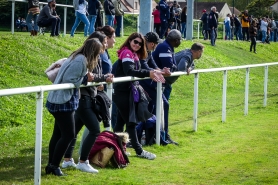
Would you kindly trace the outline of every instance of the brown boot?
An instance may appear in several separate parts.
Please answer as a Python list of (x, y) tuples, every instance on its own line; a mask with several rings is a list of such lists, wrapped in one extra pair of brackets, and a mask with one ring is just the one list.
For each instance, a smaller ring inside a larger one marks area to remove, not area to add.
[(37, 36), (38, 32), (39, 31), (34, 31), (34, 36)]
[(32, 30), (30, 31), (31, 35), (29, 36), (34, 36), (34, 30)]

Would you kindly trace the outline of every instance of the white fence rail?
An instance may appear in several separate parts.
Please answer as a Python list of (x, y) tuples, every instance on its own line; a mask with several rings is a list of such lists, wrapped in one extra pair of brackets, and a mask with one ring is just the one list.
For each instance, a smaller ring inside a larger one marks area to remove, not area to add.
[[(194, 82), (194, 96), (193, 119), (193, 130), (197, 132), (198, 106), (198, 82), (200, 73), (219, 72), (223, 72), (223, 81), (222, 104), (222, 122), (226, 122), (226, 112), (227, 80), (228, 72), (229, 70), (246, 69), (245, 92), (245, 97), (244, 114), (247, 115), (248, 113), (248, 106), (249, 84), (249, 78), (250, 68), (261, 67), (265, 67), (264, 78), (264, 95), (263, 106), (267, 106), (267, 94), (268, 72), (268, 66), (278, 65), (278, 61), (273, 63), (268, 63), (249, 65), (229, 67), (220, 68), (204, 69), (195, 70), (190, 73), (195, 75)], [(42, 139), (42, 128), (43, 106), (43, 93), (47, 91), (74, 88), (74, 84), (59, 84), (55, 85), (48, 85), (31, 87), (19, 88), (8, 89), (0, 90), (0, 96), (9, 96), (13, 95), (33, 93), (37, 93), (36, 100), (36, 130), (35, 159), (34, 180), (34, 184), (37, 185), (41, 183), (41, 161)], [(162, 117), (160, 113), (161, 111), (162, 83), (157, 83), (157, 109), (156, 116), (157, 114), (156, 131), (156, 144), (160, 145), (160, 126)], [(129, 77), (123, 77), (119, 78), (115, 78), (114, 83), (122, 82), (125, 81), (142, 80), (141, 78)], [(112, 99), (112, 84), (107, 84), (107, 92), (108, 96)], [(186, 72), (176, 72), (171, 75), (175, 76), (186, 75)], [(96, 83), (90, 83), (87, 85), (96, 85)]]

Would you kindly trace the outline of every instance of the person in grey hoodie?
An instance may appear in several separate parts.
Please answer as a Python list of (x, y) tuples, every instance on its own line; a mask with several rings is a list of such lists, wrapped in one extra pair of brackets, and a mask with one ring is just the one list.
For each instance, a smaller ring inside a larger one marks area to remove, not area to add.
[(99, 54), (103, 48), (102, 43), (97, 39), (87, 39), (84, 43), (80, 48), (73, 52), (60, 68), (56, 78), (53, 84), (58, 84), (71, 83), (75, 85), (75, 89), (67, 89), (50, 91), (47, 98), (46, 109), (52, 114), (55, 119), (53, 134), (49, 143), (49, 157), (48, 164), (45, 169), (46, 174), (52, 174), (58, 176), (64, 176), (59, 166), (63, 156), (75, 135), (75, 125), (74, 114), (78, 107), (79, 103), (79, 88), (82, 83), (86, 85), (88, 81), (92, 81), (93, 77), (92, 73), (86, 71), (91, 71), (97, 66)]
[(59, 16), (57, 15), (56, 14), (55, 7), (56, 9), (56, 1), (54, 0), (47, 0), (48, 4), (44, 6), (42, 10), (41, 10), (38, 18), (37, 21), (39, 27), (46, 27), (51, 26), (51, 37), (58, 36), (59, 36), (60, 27), (60, 23), (61, 21)]

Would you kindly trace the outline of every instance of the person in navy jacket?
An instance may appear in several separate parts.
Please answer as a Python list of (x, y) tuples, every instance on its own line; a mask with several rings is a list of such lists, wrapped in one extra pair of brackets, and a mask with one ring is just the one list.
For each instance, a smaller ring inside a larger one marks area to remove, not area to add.
[[(155, 50), (152, 54), (153, 58), (157, 65), (159, 69), (168, 68), (169, 68), (171, 72), (172, 72), (176, 71), (177, 67), (174, 54), (174, 48), (178, 47), (181, 43), (182, 37), (180, 31), (173, 29), (168, 34), (165, 41), (157, 46)], [(169, 134), (168, 133), (168, 126), (169, 104), (169, 99), (172, 88), (171, 83), (171, 77), (165, 77), (166, 82), (164, 86), (164, 90), (162, 95), (164, 107), (164, 120), (165, 138), (168, 142), (174, 144), (178, 144), (172, 140), (171, 139)], [(153, 110), (153, 114), (157, 113), (156, 112), (155, 108), (156, 102), (156, 92), (148, 95), (152, 98)]]
[(168, 20), (170, 17), (170, 7), (172, 6), (172, 2), (169, 6), (166, 1), (167, 0), (160, 0), (159, 4), (157, 5), (159, 5), (160, 15), (161, 27), (160, 36), (161, 40), (163, 38), (168, 27)]
[(218, 14), (216, 12), (216, 8), (214, 5), (211, 9), (211, 11), (209, 15), (209, 27), (211, 31), (211, 45), (214, 46), (215, 46), (215, 42), (217, 37), (217, 33), (218, 19)]

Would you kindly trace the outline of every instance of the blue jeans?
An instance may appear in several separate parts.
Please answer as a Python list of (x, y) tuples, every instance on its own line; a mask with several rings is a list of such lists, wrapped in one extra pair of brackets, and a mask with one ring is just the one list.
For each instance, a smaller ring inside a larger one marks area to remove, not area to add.
[(211, 28), (211, 38), (210, 36), (211, 41), (211, 45), (214, 46), (215, 45), (216, 35), (216, 29), (215, 28)]
[(182, 28), (181, 33), (184, 37), (185, 40), (186, 36), (186, 22), (182, 22), (181, 24)]
[(122, 36), (120, 35), (121, 31), (122, 21), (122, 16), (115, 16), (117, 24), (116, 30), (115, 31), (115, 35), (118, 37)]
[(231, 40), (231, 29), (230, 28), (226, 28), (225, 30), (225, 34), (226, 40)]
[(239, 27), (235, 27), (235, 30), (234, 35), (236, 36), (236, 40), (241, 40), (242, 38), (242, 29), (240, 25)]
[(74, 36), (75, 30), (76, 32), (76, 28), (77, 28), (81, 21), (85, 24), (84, 29), (84, 36), (88, 36), (89, 25), (90, 25), (89, 21), (86, 15), (84, 14), (78, 13), (80, 12), (75, 11), (75, 15), (76, 17), (75, 22), (72, 28), (71, 32), (71, 36)]
[(97, 15), (90, 15), (88, 16), (90, 23), (89, 34), (92, 34), (95, 30), (95, 25), (97, 17)]
[(266, 31), (262, 31), (262, 43), (264, 43), (266, 38)]
[(108, 25), (112, 27), (114, 26), (114, 20), (115, 16), (113, 15), (106, 15), (107, 22), (107, 26)]
[[(29, 12), (26, 18), (26, 21), (28, 28), (29, 31), (33, 30), (38, 31), (37, 19), (39, 14), (37, 14), (33, 15), (31, 11), (30, 14)], [(33, 29), (31, 20), (33, 17), (34, 23), (34, 27)]]

